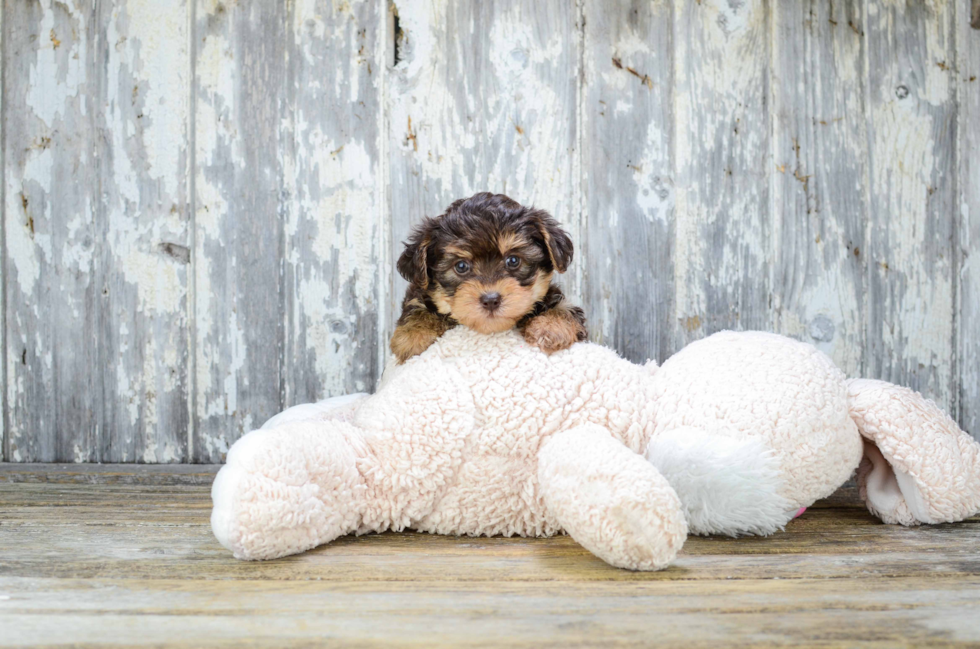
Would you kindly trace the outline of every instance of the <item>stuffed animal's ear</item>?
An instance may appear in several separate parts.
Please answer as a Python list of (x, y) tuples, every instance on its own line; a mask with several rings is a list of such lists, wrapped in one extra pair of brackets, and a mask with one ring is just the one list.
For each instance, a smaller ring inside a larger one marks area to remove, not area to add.
[(865, 458), (858, 470), (858, 486), (869, 510), (887, 523), (909, 525), (921, 523), (933, 524), (957, 521), (980, 514), (980, 443), (961, 429), (955, 421), (932, 401), (911, 389), (876, 380), (853, 379), (848, 382), (848, 411), (865, 441)]
[(535, 210), (531, 215), (537, 227), (555, 271), (559, 273), (564, 273), (572, 262), (574, 248), (570, 237), (548, 213), (541, 210)]
[(415, 228), (410, 236), (409, 241), (405, 243), (406, 247), (397, 262), (396, 267), (401, 276), (406, 280), (422, 289), (428, 288), (428, 278), (427, 257), (432, 238), (435, 221), (427, 218)]

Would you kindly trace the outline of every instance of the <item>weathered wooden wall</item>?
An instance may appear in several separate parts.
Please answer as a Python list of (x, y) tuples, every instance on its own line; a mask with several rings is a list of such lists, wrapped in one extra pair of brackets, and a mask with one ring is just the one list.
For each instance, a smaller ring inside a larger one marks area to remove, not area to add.
[(878, 377), (916, 387), (946, 407), (980, 437), (980, 34), (971, 24), (971, 0), (740, 1), (508, 0), (493, 1), (342, 0), (5, 0), (2, 13), (3, 458), (8, 461), (219, 462), (232, 441), (286, 405), (373, 387), (386, 361), (386, 345), (404, 284), (391, 267), (411, 224), (462, 196), (487, 188), (551, 210), (572, 232), (579, 249), (565, 286), (586, 306), (594, 339), (637, 361), (668, 356), (683, 344), (723, 328), (772, 329), (815, 343), (851, 374)]

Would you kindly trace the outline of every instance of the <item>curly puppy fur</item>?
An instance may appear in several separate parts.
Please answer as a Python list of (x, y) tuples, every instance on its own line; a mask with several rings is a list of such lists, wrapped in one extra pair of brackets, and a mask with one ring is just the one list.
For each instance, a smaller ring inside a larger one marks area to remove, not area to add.
[(583, 310), (567, 303), (560, 289), (551, 283), (553, 276), (566, 270), (573, 257), (573, 242), (547, 212), (523, 206), (503, 194), (479, 193), (467, 199), (457, 200), (439, 217), (425, 219), (414, 229), (397, 264), (398, 271), (410, 284), (403, 301), (402, 313), (391, 341), (391, 349), (400, 363), (422, 352), (451, 327), (461, 324), (482, 333), (500, 332), (517, 327), (527, 342), (550, 354), (587, 339)]

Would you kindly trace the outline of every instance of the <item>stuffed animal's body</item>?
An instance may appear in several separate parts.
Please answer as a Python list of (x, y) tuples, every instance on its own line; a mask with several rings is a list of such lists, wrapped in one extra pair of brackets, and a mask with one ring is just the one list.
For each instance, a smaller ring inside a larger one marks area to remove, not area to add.
[(980, 511), (980, 447), (937, 407), (910, 390), (875, 381), (850, 381), (815, 347), (772, 334), (723, 332), (690, 345), (659, 367), (634, 365), (601, 346), (584, 343), (548, 356), (511, 332), (486, 336), (459, 327), (446, 333), (426, 352), (387, 374), (376, 394), (343, 397), (287, 410), (235, 443), (214, 484), (212, 526), (217, 539), (242, 559), (268, 559), (306, 550), (346, 534), (411, 529), (443, 534), (547, 536), (563, 530), (592, 552), (615, 566), (646, 570), (663, 568), (675, 557), (688, 533), (767, 534), (779, 529), (803, 508), (835, 491), (856, 469), (870, 509), (888, 522), (914, 523), (958, 520)]

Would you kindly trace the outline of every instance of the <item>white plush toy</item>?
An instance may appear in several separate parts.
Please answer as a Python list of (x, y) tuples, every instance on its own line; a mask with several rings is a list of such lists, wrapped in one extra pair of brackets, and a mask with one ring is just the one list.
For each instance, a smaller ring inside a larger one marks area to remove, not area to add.
[(658, 367), (633, 365), (600, 345), (582, 343), (548, 356), (513, 332), (485, 335), (460, 327), (449, 331), (424, 353), (389, 371), (376, 395), (353, 395), (289, 409), (235, 443), (213, 485), (212, 528), (217, 539), (241, 559), (269, 559), (307, 550), (346, 534), (411, 529), (441, 534), (550, 536), (563, 530), (589, 550), (614, 566), (640, 570), (662, 569), (675, 558), (688, 533), (769, 534), (780, 529), (804, 508), (833, 492), (856, 471), (869, 509), (887, 522), (909, 524), (957, 521), (980, 511), (980, 446), (930, 401), (910, 390), (879, 381), (847, 379), (828, 357), (811, 346), (772, 334), (723, 332), (690, 345)]

